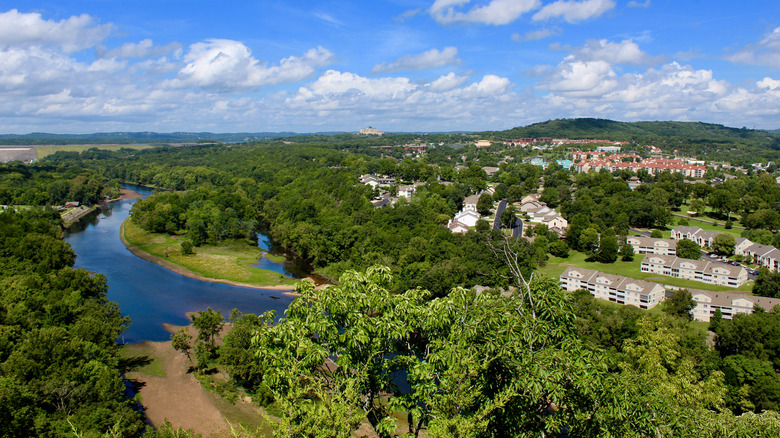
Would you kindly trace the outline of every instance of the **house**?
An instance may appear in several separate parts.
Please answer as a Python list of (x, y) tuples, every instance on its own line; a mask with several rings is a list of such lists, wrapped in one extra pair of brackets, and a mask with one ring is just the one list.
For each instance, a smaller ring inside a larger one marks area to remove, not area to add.
[(492, 145), (492, 142), (489, 140), (479, 140), (475, 141), (475, 146), (479, 148), (488, 147)]
[(666, 255), (648, 254), (643, 259), (640, 266), (641, 272), (649, 272), (672, 277), (698, 281), (705, 283), (733, 287), (738, 287), (746, 283), (748, 279), (747, 271), (744, 267), (731, 265), (726, 263), (689, 259)]
[(690, 290), (693, 299), (696, 303), (696, 307), (691, 312), (694, 320), (708, 322), (715, 313), (716, 309), (720, 309), (724, 319), (731, 319), (738, 314), (752, 314), (756, 305), (768, 311), (769, 310), (780, 304), (780, 299), (754, 296), (743, 294), (705, 291), (704, 290)]
[(588, 290), (595, 298), (607, 300), (621, 304), (632, 305), (644, 309), (651, 309), (661, 302), (665, 297), (665, 288), (659, 284), (600, 272), (588, 269), (570, 266), (561, 275), (559, 279), (562, 288), (569, 291), (574, 291), (582, 289)]
[(640, 254), (676, 255), (676, 241), (672, 239), (667, 239), (653, 238), (641, 236), (631, 236), (626, 238), (626, 243), (631, 244), (634, 249), (635, 253)]
[(488, 178), (490, 178), (494, 176), (500, 169), (497, 167), (490, 166), (486, 166), (481, 168), (486, 172)]
[(455, 220), (450, 220), (447, 226), (448, 229), (453, 233), (465, 233), (469, 230), (469, 226), (459, 221)]
[(416, 192), (416, 186), (414, 185), (400, 185), (398, 188), (398, 197), (403, 197), (407, 199), (411, 199), (412, 197)]
[(456, 221), (466, 225), (467, 227), (471, 227), (475, 226), (477, 222), (481, 217), (479, 213), (473, 210), (464, 210), (457, 213), (454, 218), (454, 221)]
[(475, 194), (477, 195), (472, 195), (465, 198), (464, 201), (463, 207), (463, 211), (471, 210), (476, 212), (477, 210), (477, 205), (479, 200), (480, 194)]

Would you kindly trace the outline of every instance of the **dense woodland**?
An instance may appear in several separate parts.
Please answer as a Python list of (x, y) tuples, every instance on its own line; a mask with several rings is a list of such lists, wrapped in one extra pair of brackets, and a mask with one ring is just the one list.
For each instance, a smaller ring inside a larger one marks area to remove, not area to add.
[[(250, 242), (258, 229), (265, 228), (280, 245), (310, 262), (314, 269), (338, 285), (316, 296), (304, 283), (301, 296), (275, 325), (272, 315), (230, 315), (234, 326), (220, 347), (215, 341), (223, 316), (208, 309), (192, 319), (202, 336), (193, 341), (178, 333), (173, 346), (193, 355), (200, 373), (220, 368), (278, 418), (278, 435), (347, 436), (365, 419), (381, 437), (402, 433), (436, 436), (536, 436), (544, 434), (579, 436), (776, 436), (780, 431), (780, 309), (763, 309), (727, 320), (717, 318), (709, 325), (715, 339), (689, 321), (690, 295), (676, 294), (660, 315), (600, 302), (585, 293), (564, 293), (554, 281), (531, 273), (552, 255), (564, 256), (574, 249), (601, 261), (618, 263), (617, 243), (633, 227), (662, 229), (671, 223), (673, 213), (684, 206), (746, 228), (743, 234), (758, 243), (775, 244), (780, 221), (780, 189), (770, 174), (741, 175), (717, 185), (686, 182), (678, 175), (638, 175), (645, 184), (631, 192), (626, 181), (632, 173), (572, 175), (554, 164), (546, 169), (522, 163), (525, 152), (500, 148), (438, 147), (419, 157), (371, 148), (389, 141), (415, 141), (414, 136), (363, 139), (349, 135), (293, 137), (295, 144), (272, 142), (57, 154), (39, 165), (0, 165), (0, 195), (5, 205), (46, 206), (76, 200), (90, 205), (116, 193), (120, 181), (156, 186), (159, 192), (135, 204), (132, 219), (147, 231), (180, 235), (197, 246), (238, 238)], [(76, 431), (88, 435), (138, 436), (146, 429), (141, 415), (125, 391), (120, 373), (127, 368), (114, 341), (130, 322), (105, 297), (105, 277), (71, 269), (75, 254), (59, 239), (59, 215), (48, 209), (25, 208), (0, 214), (2, 277), (0, 308), (0, 425), (3, 436), (58, 436)], [(541, 200), (561, 211), (571, 224), (565, 241), (539, 226), (529, 238), (509, 242), (484, 221), (467, 234), (451, 234), (444, 226), (467, 197), (486, 188), (495, 185), (493, 200), (516, 200), (543, 187)], [(369, 201), (378, 194), (357, 180), (362, 173), (389, 174), (404, 182), (424, 182), (413, 199), (377, 209)], [(779, 278), (764, 272), (756, 287), (780, 291)], [(441, 134), (422, 141), (462, 144), (469, 136)], [(335, 358), (338, 368), (327, 372), (321, 365), (326, 358)], [(482, 167), (499, 165), (500, 171), (489, 180)], [(476, 284), (492, 288), (478, 295), (468, 288)]]

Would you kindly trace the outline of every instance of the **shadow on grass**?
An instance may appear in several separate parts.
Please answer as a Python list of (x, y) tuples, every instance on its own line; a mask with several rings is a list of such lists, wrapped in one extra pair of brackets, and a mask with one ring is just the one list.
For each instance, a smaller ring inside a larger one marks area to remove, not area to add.
[(138, 356), (121, 357), (119, 361), (119, 369), (124, 373), (137, 370), (152, 363), (154, 359), (147, 355), (140, 355)]

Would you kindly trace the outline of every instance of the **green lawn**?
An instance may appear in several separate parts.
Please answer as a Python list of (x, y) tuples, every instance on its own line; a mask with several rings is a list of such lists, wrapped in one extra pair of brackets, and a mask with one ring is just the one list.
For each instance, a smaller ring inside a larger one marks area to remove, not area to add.
[(636, 255), (633, 262), (623, 262), (619, 260), (614, 263), (586, 262), (586, 254), (574, 251), (568, 258), (551, 257), (545, 266), (537, 269), (537, 271), (557, 280), (569, 265), (627, 277), (637, 279), (649, 281), (672, 286), (721, 292), (738, 291), (748, 292), (752, 290), (753, 282), (749, 282), (737, 288), (713, 285), (695, 281), (676, 278), (650, 273), (641, 272), (641, 261), (644, 255)]
[(151, 145), (59, 145), (55, 146), (35, 146), (37, 157), (39, 159), (60, 151), (67, 152), (76, 152), (80, 153), (91, 148), (96, 148), (102, 150), (106, 150), (115, 151), (124, 148), (140, 150), (141, 149), (147, 149), (155, 147)]
[[(262, 255), (262, 250), (243, 241), (233, 240), (223, 242), (219, 245), (206, 245), (196, 248), (194, 255), (183, 255), (181, 251), (181, 240), (175, 236), (147, 233), (129, 219), (123, 223), (122, 232), (125, 239), (140, 250), (164, 259), (169, 262), (207, 278), (225, 280), (262, 286), (289, 285), (296, 284), (296, 280), (288, 278), (276, 272), (252, 267)], [(278, 257), (269, 256), (272, 261), (279, 261)]]

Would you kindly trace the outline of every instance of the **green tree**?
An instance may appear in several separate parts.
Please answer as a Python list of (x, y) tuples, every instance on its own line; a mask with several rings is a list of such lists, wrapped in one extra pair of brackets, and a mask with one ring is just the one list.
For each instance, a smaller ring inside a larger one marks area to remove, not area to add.
[(712, 249), (717, 253), (723, 255), (729, 255), (733, 254), (736, 243), (734, 235), (730, 233), (718, 233), (713, 240)]
[(194, 327), (198, 330), (197, 341), (195, 348), (196, 355), (198, 359), (198, 369), (204, 369), (211, 365), (216, 356), (216, 338), (222, 329), (224, 322), (224, 318), (220, 312), (209, 307), (204, 311), (200, 311), (190, 317)]
[(618, 242), (614, 230), (610, 229), (607, 229), (601, 232), (598, 251), (596, 254), (596, 259), (603, 263), (613, 263), (617, 260), (618, 254)]
[(551, 243), (548, 248), (550, 253), (551, 254), (556, 257), (565, 258), (569, 256), (569, 248), (565, 241), (557, 240)]
[(687, 239), (681, 239), (676, 242), (676, 254), (678, 257), (690, 259), (699, 259), (701, 256), (701, 249), (697, 243), (691, 240)]
[(172, 346), (175, 350), (180, 351), (186, 355), (189, 361), (191, 360), (190, 351), (192, 348), (191, 339), (192, 341), (192, 336), (188, 334), (186, 328), (184, 328), (171, 335)]
[(181, 243), (181, 251), (183, 255), (189, 255), (194, 254), (194, 247), (193, 243), (189, 240), (183, 240)]
[(479, 198), (477, 204), (477, 210), (480, 214), (484, 215), (488, 215), (493, 206), (492, 197), (486, 193), (483, 193)]
[(651, 233), (651, 237), (654, 238), (663, 238), (663, 235), (661, 231), (659, 230), (653, 230)]
[(667, 313), (667, 314), (684, 318), (691, 321), (692, 317), (691, 311), (695, 308), (696, 304), (692, 297), (691, 293), (686, 289), (682, 289), (677, 291), (676, 291), (669, 297), (664, 300), (663, 312)]
[(773, 298), (780, 298), (780, 273), (770, 271), (766, 267), (761, 267), (754, 283), (753, 289), (752, 291), (754, 295)]
[(715, 313), (711, 316), (709, 325), (708, 330), (713, 332), (717, 332), (723, 320), (721, 308), (716, 308)]
[(634, 259), (635, 254), (633, 246), (629, 243), (625, 243), (621, 248), (619, 254), (621, 256), (621, 260), (624, 261), (628, 262), (629, 261), (633, 261)]
[(584, 252), (590, 256), (594, 254), (598, 247), (599, 243), (599, 236), (598, 231), (594, 228), (588, 228), (580, 234), (579, 245), (580, 250)]
[[(391, 281), (387, 267), (371, 267), (365, 273), (349, 272), (340, 278), (340, 285), (320, 292), (315, 299), (311, 285), (303, 283), (296, 289), (302, 295), (291, 304), (284, 318), (275, 325), (260, 328), (253, 343), (266, 381), (275, 397), (281, 421), (273, 424), (279, 435), (315, 435), (326, 429), (329, 436), (349, 436), (365, 417), (380, 437), (394, 435), (398, 425), (393, 412), (406, 411), (408, 432), (415, 437), (423, 427), (429, 436), (458, 436), (473, 437), (489, 435), (519, 436), (566, 429), (573, 435), (591, 435), (609, 432), (620, 436), (632, 430), (648, 430), (649, 417), (632, 418), (632, 409), (612, 392), (618, 382), (611, 373), (602, 372), (601, 358), (583, 350), (573, 333), (574, 315), (564, 294), (553, 280), (543, 278), (529, 283), (521, 277), (519, 293), (507, 296), (456, 289), (446, 296), (432, 300), (424, 289), (391, 294), (386, 287)], [(392, 376), (402, 370), (412, 390), (404, 394), (397, 391)], [(594, 403), (603, 396), (611, 400), (608, 407)], [(334, 357), (335, 365), (322, 366)]]

